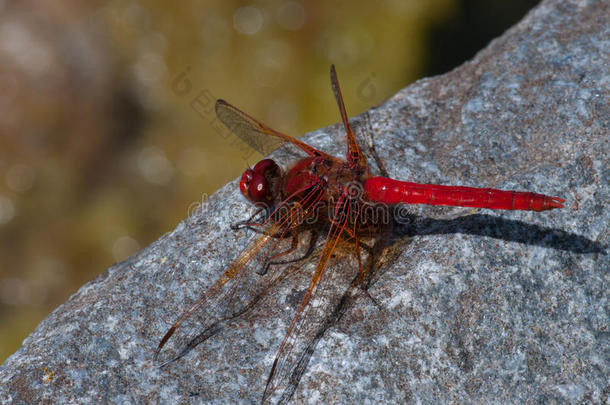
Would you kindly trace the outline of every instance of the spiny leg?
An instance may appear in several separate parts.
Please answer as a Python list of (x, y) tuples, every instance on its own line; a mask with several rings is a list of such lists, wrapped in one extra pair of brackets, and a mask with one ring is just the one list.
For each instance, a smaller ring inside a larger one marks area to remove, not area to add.
[(256, 273), (260, 275), (264, 275), (267, 273), (269, 266), (273, 263), (273, 259), (281, 257), (289, 254), (296, 250), (298, 246), (298, 233), (294, 228), (291, 232), (292, 237), (291, 242), (291, 246), (287, 250), (278, 253), (266, 259), (264, 265), (260, 268), (256, 270)]
[(378, 302), (368, 291), (368, 279), (373, 270), (372, 260), (368, 270), (363, 270), (362, 261), (360, 251), (360, 243), (358, 238), (355, 238), (354, 244), (359, 267), (358, 271), (357, 282), (360, 286), (361, 290), (377, 307), (382, 308)]
[[(354, 281), (359, 285), (362, 291), (381, 311), (385, 312), (387, 311), (368, 291), (375, 268), (375, 264), (387, 245), (387, 239), (392, 230), (392, 226), (387, 226), (382, 228), (381, 233), (372, 246), (360, 242), (360, 240), (356, 238), (355, 243), (355, 247), (359, 265), (359, 271), (358, 275)], [(368, 265), (363, 269), (359, 249), (361, 246), (369, 253), (369, 257), (367, 259)]]
[[(254, 228), (258, 228), (264, 225), (267, 218), (269, 214), (268, 211), (261, 207), (254, 212), (248, 219), (240, 221), (230, 225), (231, 230), (238, 230), (242, 228), (247, 228), (252, 230), (256, 232), (264, 232)], [(264, 215), (260, 219), (256, 220), (256, 217), (263, 213), (264, 211)]]
[(293, 259), (278, 261), (276, 259), (289, 254), (293, 252), (297, 249), (298, 245), (298, 238), (299, 234), (296, 230), (292, 232), (292, 236), (291, 247), (285, 251), (274, 255), (268, 258), (263, 268), (258, 271), (257, 270), (257, 274), (264, 275), (268, 270), (269, 266), (274, 265), (279, 265), (290, 264), (295, 263), (304, 259), (310, 256), (313, 252), (315, 248), (315, 245), (319, 235), (318, 231), (314, 229), (311, 229), (310, 234), (310, 239), (308, 248), (306, 252), (301, 256)]
[[(243, 220), (238, 222), (231, 225), (231, 230), (238, 230), (242, 228), (245, 228), (254, 232), (258, 234), (263, 234), (277, 238), (283, 237), (283, 234), (279, 235), (276, 233), (272, 234), (268, 232), (267, 226), (269, 222), (269, 217), (270, 213), (263, 208), (261, 208), (246, 220)], [(261, 218), (257, 219), (256, 218), (262, 211), (265, 211)]]
[(371, 122), (370, 113), (366, 112), (364, 115), (365, 122), (367, 127), (364, 132), (366, 133), (366, 139), (368, 148), (380, 171), (381, 176), (385, 177), (389, 177), (388, 172), (383, 162), (379, 156), (376, 150), (373, 138), (374, 133)]

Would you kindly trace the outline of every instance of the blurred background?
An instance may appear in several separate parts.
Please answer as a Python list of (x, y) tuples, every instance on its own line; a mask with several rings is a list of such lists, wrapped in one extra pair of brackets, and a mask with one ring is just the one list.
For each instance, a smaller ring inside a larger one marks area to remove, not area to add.
[(283, 1), (184, 0), (171, 3), (159, 0), (83, 1), (0, 0), (0, 363), (13, 353), (39, 322), (80, 287), (114, 263), (124, 259), (172, 229), (186, 216), (190, 205), (228, 182), (261, 157), (231, 137), (223, 136), (212, 128), (214, 98), (224, 98), (276, 129), (295, 135), (340, 121), (329, 83), (329, 64), (336, 64), (349, 115), (355, 115), (387, 98), (418, 78), (443, 73), (462, 63), (524, 16), (538, 1), (475, 0)]

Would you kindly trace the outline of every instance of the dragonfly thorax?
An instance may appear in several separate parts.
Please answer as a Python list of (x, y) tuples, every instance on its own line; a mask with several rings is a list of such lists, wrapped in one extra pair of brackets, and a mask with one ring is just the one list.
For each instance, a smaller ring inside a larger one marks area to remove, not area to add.
[(282, 189), (283, 198), (295, 201), (310, 201), (315, 200), (320, 204), (328, 207), (329, 216), (332, 217), (336, 204), (345, 199), (359, 203), (363, 199), (362, 184), (369, 175), (367, 170), (356, 170), (343, 160), (337, 159), (327, 159), (319, 157), (304, 158), (289, 169), (284, 177)]

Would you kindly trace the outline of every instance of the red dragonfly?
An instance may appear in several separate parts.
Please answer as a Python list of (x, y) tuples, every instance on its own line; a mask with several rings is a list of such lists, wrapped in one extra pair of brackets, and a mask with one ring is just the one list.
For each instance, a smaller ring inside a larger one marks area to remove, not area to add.
[[(269, 140), (291, 143), (307, 154), (284, 173), (272, 159), (264, 159), (243, 173), (239, 188), (247, 199), (260, 207), (256, 215), (238, 225), (257, 231), (260, 235), (239, 256), (207, 291), (177, 319), (160, 341), (155, 353), (155, 359), (164, 351), (164, 365), (179, 359), (196, 346), (218, 332), (230, 322), (252, 308), (286, 274), (279, 269), (310, 255), (317, 231), (324, 228), (326, 238), (307, 288), (285, 333), (267, 379), (262, 401), (287, 400), (293, 393), (303, 368), (303, 358), (310, 342), (323, 330), (326, 317), (320, 312), (336, 306), (345, 290), (356, 285), (365, 286), (364, 282), (371, 272), (362, 265), (361, 250), (367, 249), (364, 239), (379, 232), (384, 224), (379, 209), (394, 204), (426, 204), (495, 209), (543, 211), (563, 207), (564, 199), (530, 192), (414, 183), (372, 176), (368, 164), (357, 143), (345, 109), (334, 66), (330, 66), (331, 83), (347, 136), (347, 153), (345, 159), (334, 157), (290, 136), (274, 130), (223, 100), (216, 100), (217, 117), (233, 132), (266, 153)], [(339, 243), (352, 242), (357, 268), (349, 275), (325, 273)], [(293, 257), (299, 249), (299, 238), (305, 229), (311, 232), (310, 248), (303, 257)], [(288, 238), (292, 241), (285, 249), (281, 247)]]

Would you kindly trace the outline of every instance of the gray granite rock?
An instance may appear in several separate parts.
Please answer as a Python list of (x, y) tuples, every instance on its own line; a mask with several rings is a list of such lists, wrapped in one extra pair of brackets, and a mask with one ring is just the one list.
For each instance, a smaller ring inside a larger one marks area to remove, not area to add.
[[(608, 1), (547, 0), (466, 64), (444, 75), (419, 81), (354, 121), (370, 121), (369, 135), (392, 177), (411, 181), (530, 190), (565, 197), (570, 208), (540, 213), (409, 206), (388, 239), (368, 290), (379, 306), (358, 289), (349, 298), (336, 318), (312, 344), (292, 401), (297, 403), (514, 402), (543, 403), (602, 403), (608, 401), (610, 343), (608, 238), (610, 91), (610, 7)], [(153, 349), (187, 303), (195, 301), (251, 239), (246, 231), (233, 231), (228, 227), (250, 209), (239, 197), (236, 180), (224, 187), (168, 234), (123, 263), (115, 265), (82, 288), (54, 312), (23, 342), (23, 346), (0, 367), (0, 401), (19, 403), (161, 403), (259, 403), (275, 355), (299, 297), (306, 287), (311, 263), (285, 278), (247, 314), (238, 318), (175, 363), (160, 369), (152, 359)], [(305, 140), (336, 155), (343, 154), (344, 135), (339, 125), (310, 133)], [(284, 166), (294, 159), (294, 149), (285, 148), (274, 154)], [(328, 271), (341, 270), (342, 263), (332, 263)]]

